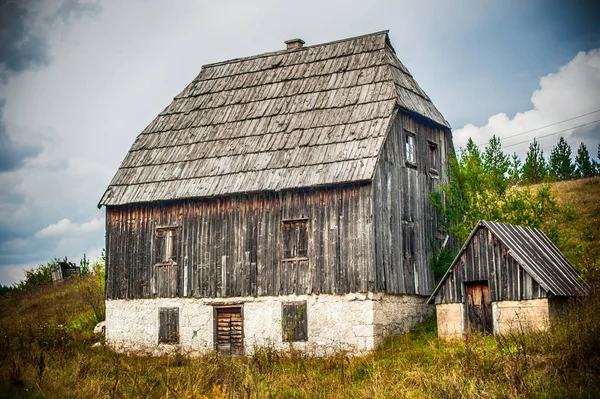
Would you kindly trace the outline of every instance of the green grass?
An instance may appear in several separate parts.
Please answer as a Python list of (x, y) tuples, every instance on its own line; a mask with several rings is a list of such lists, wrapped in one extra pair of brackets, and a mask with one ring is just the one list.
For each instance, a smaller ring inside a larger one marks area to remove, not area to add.
[[(431, 320), (409, 333), (389, 338), (371, 353), (354, 358), (341, 351), (326, 359), (310, 358), (299, 352), (282, 353), (265, 348), (250, 357), (229, 359), (213, 353), (194, 358), (187, 358), (178, 353), (163, 357), (118, 354), (103, 346), (92, 348), (92, 344), (102, 341), (102, 337), (93, 334), (93, 325), (103, 316), (101, 279), (91, 276), (6, 297), (0, 300), (0, 397), (46, 398), (106, 398), (110, 397), (159, 398), (498, 398), (600, 398), (600, 298), (596, 291), (586, 298), (573, 304), (564, 319), (553, 325), (551, 331), (526, 334), (513, 334), (501, 337), (470, 335), (459, 341), (447, 341), (437, 338), (436, 322)], [(574, 263), (584, 271), (594, 286), (598, 287), (598, 264), (600, 179), (555, 184), (553, 188), (559, 204), (565, 208), (558, 231), (560, 247)]]

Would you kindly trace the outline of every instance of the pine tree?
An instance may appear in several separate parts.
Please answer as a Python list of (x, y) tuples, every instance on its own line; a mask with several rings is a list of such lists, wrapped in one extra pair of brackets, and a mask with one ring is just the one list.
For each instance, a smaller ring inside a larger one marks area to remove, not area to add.
[(489, 145), (485, 149), (482, 159), (482, 167), (489, 180), (489, 188), (493, 189), (499, 194), (503, 194), (507, 187), (509, 182), (507, 178), (507, 173), (510, 166), (510, 161), (508, 156), (503, 153), (501, 146), (500, 139), (494, 135), (489, 141)]
[(576, 156), (575, 163), (577, 167), (577, 173), (580, 177), (585, 178), (595, 176), (596, 172), (595, 168), (591, 161), (589, 153), (585, 144), (581, 142)]
[(509, 180), (511, 184), (518, 184), (521, 180), (522, 171), (521, 170), (521, 166), (522, 162), (516, 152), (511, 157), (510, 165), (508, 171)]
[(600, 145), (599, 143), (597, 153), (597, 157), (598, 161), (594, 160), (592, 161), (595, 169), (595, 174), (596, 176), (600, 176)]
[(572, 152), (571, 148), (563, 137), (560, 138), (556, 146), (552, 149), (549, 160), (549, 164), (550, 174), (557, 180), (568, 180), (575, 177), (575, 166), (572, 162), (571, 157)]
[(541, 182), (547, 177), (547, 165), (543, 154), (543, 150), (541, 150), (539, 144), (535, 139), (530, 143), (529, 148), (524, 165), (522, 170), (524, 183), (529, 184), (536, 184)]

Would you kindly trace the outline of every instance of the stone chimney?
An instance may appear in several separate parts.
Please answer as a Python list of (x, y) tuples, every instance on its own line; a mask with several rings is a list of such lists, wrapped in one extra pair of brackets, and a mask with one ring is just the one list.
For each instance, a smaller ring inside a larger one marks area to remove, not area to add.
[(293, 49), (302, 48), (305, 43), (302, 39), (296, 38), (294, 39), (286, 40), (285, 43), (287, 45), (287, 49)]

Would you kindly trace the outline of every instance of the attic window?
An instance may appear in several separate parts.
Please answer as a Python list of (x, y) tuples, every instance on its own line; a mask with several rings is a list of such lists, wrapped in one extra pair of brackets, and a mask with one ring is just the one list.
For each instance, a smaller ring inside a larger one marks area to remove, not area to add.
[(283, 256), (284, 260), (295, 259), (301, 258), (302, 259), (306, 259), (308, 255), (308, 219), (301, 219), (297, 220), (284, 220), (282, 228), (283, 236)]
[(156, 263), (177, 263), (177, 228), (175, 227), (156, 228), (156, 248), (155, 246)]
[(406, 160), (407, 162), (412, 164), (416, 164), (415, 148), (416, 138), (414, 134), (407, 132), (406, 133), (405, 144)]
[(438, 154), (437, 147), (438, 149), (437, 143), (431, 142), (432, 141), (428, 142), (429, 146), (429, 163), (430, 171), (436, 172), (437, 174), (438, 168)]

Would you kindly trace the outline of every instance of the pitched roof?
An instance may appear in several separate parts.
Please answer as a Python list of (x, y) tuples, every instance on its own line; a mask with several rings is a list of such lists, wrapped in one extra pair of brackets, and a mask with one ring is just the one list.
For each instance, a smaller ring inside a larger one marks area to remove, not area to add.
[(445, 128), (450, 126), (395, 55), (386, 31), (324, 44), (257, 55), (203, 66), (201, 72), (137, 138), (100, 201), (98, 206), (213, 196), (371, 180), (373, 176), (378, 155), (392, 120), (396, 106), (422, 116)]
[(487, 227), (497, 239), (509, 250), (508, 254), (545, 290), (549, 293), (556, 296), (578, 296), (588, 292), (588, 286), (580, 277), (579, 273), (560, 251), (540, 229), (515, 225), (482, 220), (477, 224), (439, 284), (429, 299), (428, 304), (432, 301), (437, 293), (453, 270), (463, 252), (472, 238), (480, 228)]

